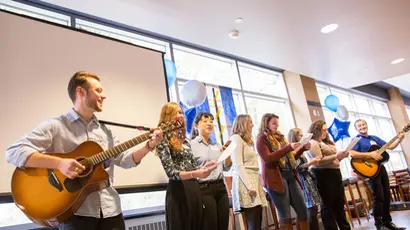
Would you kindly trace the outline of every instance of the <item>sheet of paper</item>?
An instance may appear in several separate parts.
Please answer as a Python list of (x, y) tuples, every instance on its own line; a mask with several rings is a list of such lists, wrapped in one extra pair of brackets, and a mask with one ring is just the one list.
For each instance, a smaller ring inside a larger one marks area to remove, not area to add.
[(305, 136), (304, 134), (302, 138), (299, 142), (300, 144), (294, 151), (296, 152), (300, 150), (304, 145), (308, 143), (311, 138), (313, 134), (311, 133), (307, 133)]
[(362, 137), (355, 137), (350, 143), (347, 147), (345, 151), (346, 152), (350, 151), (356, 144), (361, 138)]
[(207, 168), (211, 169), (216, 168), (218, 164), (220, 164), (221, 163), (231, 155), (235, 149), (237, 145), (237, 144), (233, 142), (232, 141), (229, 145), (222, 153), (219, 157), (216, 164)]

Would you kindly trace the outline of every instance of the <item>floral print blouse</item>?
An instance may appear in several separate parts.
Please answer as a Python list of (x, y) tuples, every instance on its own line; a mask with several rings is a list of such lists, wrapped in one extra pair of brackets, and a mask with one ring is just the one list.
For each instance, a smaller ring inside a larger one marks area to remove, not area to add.
[(157, 152), (162, 164), (166, 174), (170, 180), (180, 180), (179, 172), (184, 171), (192, 171), (196, 169), (196, 162), (193, 155), (189, 139), (185, 139), (183, 143), (184, 151), (174, 151), (169, 147), (167, 138), (164, 138), (157, 146)]

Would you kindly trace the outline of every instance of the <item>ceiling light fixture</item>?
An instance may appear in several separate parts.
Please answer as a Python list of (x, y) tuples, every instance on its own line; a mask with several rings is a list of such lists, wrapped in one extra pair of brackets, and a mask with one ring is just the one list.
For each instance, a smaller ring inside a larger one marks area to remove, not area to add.
[(240, 17), (239, 17), (234, 20), (236, 24), (237, 22), (238, 24), (243, 22), (243, 19)]
[(233, 30), (229, 33), (229, 37), (233, 39), (235, 39), (239, 38), (239, 31), (237, 30)]
[(404, 58), (401, 58), (394, 60), (390, 63), (392, 64), (396, 64), (400, 63), (404, 61)]
[(338, 24), (331, 24), (324, 26), (321, 30), (322, 33), (329, 33), (334, 31), (338, 28)]
[(370, 69), (366, 68), (365, 67), (364, 71), (368, 71)]

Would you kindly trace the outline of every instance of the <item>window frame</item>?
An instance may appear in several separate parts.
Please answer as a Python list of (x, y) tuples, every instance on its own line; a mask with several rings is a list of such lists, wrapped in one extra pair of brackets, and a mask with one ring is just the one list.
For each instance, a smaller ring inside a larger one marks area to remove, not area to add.
[[(357, 118), (369, 117), (375, 122), (375, 127), (371, 128), (377, 132), (373, 135), (382, 136), (382, 131), (380, 123), (381, 119), (389, 122), (392, 129), (393, 133), (397, 133), (394, 128), (393, 121), (390, 115), (390, 112), (387, 105), (384, 101), (371, 97), (338, 88), (328, 85), (322, 83), (316, 82), (316, 87), (329, 93), (328, 95), (334, 92), (341, 92), (349, 96), (349, 102), (352, 103), (350, 109), (348, 108), (349, 115), (353, 115)], [(370, 111), (368, 113), (364, 112), (358, 110), (358, 106), (355, 99), (356, 98), (366, 99), (369, 104)], [(399, 154), (402, 165), (399, 167), (408, 167), (401, 147), (401, 145), (394, 150), (388, 150), (389, 153)], [(352, 172), (350, 164), (350, 156), (347, 161), (346, 159), (341, 161), (341, 168), (344, 168), (342, 172), (346, 172), (346, 168), (351, 170), (344, 174), (343, 173), (343, 177), (350, 177)], [(374, 103), (385, 104), (384, 109), (386, 109), (385, 114), (387, 115), (384, 115), (377, 113), (374, 107)], [(395, 170), (399, 168), (394, 167), (390, 161), (385, 164), (387, 169), (389, 173), (394, 169)], [(333, 113), (333, 117), (336, 117), (336, 113), (331, 111), (327, 109), (323, 102), (322, 98), (320, 98), (321, 103), (323, 111), (329, 111)], [(354, 125), (355, 120), (350, 120), (352, 125)], [(351, 133), (351, 138), (355, 137)], [(332, 124), (328, 124), (329, 127)]]

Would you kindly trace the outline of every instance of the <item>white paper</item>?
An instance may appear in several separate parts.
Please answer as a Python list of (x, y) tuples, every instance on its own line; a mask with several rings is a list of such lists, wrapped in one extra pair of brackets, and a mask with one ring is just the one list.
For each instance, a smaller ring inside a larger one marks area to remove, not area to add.
[(362, 137), (357, 137), (353, 139), (347, 147), (345, 151), (346, 152), (350, 151), (356, 144), (361, 138)]
[(297, 152), (306, 144), (308, 143), (311, 138), (313, 134), (311, 133), (307, 133), (306, 135), (303, 135), (302, 139), (299, 141), (300, 145), (293, 151)]
[(211, 169), (218, 167), (216, 166), (226, 159), (232, 154), (235, 149), (237, 145), (236, 143), (232, 142), (229, 145), (222, 153), (219, 157), (215, 165), (213, 165), (206, 168)]

